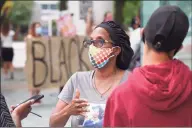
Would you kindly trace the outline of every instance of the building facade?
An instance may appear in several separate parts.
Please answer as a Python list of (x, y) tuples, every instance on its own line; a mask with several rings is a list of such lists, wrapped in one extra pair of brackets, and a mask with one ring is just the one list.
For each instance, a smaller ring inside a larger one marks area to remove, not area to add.
[[(75, 24), (78, 36), (79, 35), (85, 35), (85, 17), (87, 13), (87, 8), (91, 7), (93, 10), (94, 23), (97, 24), (98, 24), (103, 21), (104, 15), (107, 11), (113, 12), (113, 8), (114, 2), (112, 1), (68, 1), (67, 4), (68, 8), (67, 12), (75, 14), (73, 16), (73, 23)], [(32, 19), (31, 22), (37, 21), (42, 23), (44, 26), (48, 28), (47, 32), (51, 37), (51, 28), (52, 30), (51, 22), (52, 20), (56, 20), (59, 19), (61, 13), (60, 12), (58, 7), (59, 3), (59, 1), (58, 0), (56, 1), (34, 1), (34, 7), (32, 15)]]

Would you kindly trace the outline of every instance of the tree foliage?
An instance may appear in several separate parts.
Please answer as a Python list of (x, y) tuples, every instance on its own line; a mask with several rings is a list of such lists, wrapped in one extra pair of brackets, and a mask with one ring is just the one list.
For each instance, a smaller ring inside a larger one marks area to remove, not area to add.
[(124, 20), (124, 24), (126, 24), (126, 25), (130, 24), (131, 20), (134, 16), (138, 15), (141, 3), (141, 1), (137, 0), (126, 0), (124, 4), (123, 13)]
[(14, 4), (9, 16), (9, 17), (12, 22), (13, 23), (17, 25), (28, 25), (31, 19), (32, 12), (33, 6), (33, 1), (14, 1)]

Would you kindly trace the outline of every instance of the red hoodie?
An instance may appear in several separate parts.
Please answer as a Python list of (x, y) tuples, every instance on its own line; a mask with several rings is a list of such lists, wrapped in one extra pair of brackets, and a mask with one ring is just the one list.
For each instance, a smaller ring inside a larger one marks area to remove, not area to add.
[(104, 127), (109, 127), (142, 126), (178, 126), (192, 126), (192, 73), (188, 67), (178, 60), (170, 60), (170, 61), (157, 65), (146, 66), (135, 69), (131, 75), (130, 73), (128, 80), (117, 88), (116, 88), (112, 94), (109, 98), (107, 102), (105, 113), (104, 123)]

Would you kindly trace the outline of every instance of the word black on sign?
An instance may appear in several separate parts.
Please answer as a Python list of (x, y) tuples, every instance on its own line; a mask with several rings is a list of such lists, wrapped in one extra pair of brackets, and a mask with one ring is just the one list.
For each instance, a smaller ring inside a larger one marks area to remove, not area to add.
[(93, 6), (93, 2), (91, 1), (79, 1), (80, 3), (80, 19), (85, 19), (87, 14), (88, 8), (92, 7)]

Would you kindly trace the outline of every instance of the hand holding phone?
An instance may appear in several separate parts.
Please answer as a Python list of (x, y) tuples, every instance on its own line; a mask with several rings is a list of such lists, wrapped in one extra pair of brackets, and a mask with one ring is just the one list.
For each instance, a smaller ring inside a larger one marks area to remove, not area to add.
[(15, 107), (15, 108), (24, 103), (30, 100), (34, 100), (34, 103), (42, 99), (43, 97), (44, 99), (44, 95), (37, 95), (33, 96), (30, 98), (22, 102)]
[[(31, 100), (35, 100), (33, 101), (34, 103), (40, 100), (45, 96), (43, 95), (37, 95), (35, 96), (34, 96), (28, 99), (13, 107), (12, 106), (12, 110), (16, 109), (16, 108), (22, 104), (23, 104)], [(41, 117), (43, 117), (35, 113), (31, 112), (29, 112), (37, 116)]]
[(17, 107), (13, 106), (10, 108), (12, 108), (11, 112), (11, 116), (12, 116), (14, 120), (20, 120), (20, 121), (27, 117), (29, 113), (30, 113), (32, 108), (31, 109), (31, 105), (35, 102), (33, 101), (28, 101), (24, 103)]

